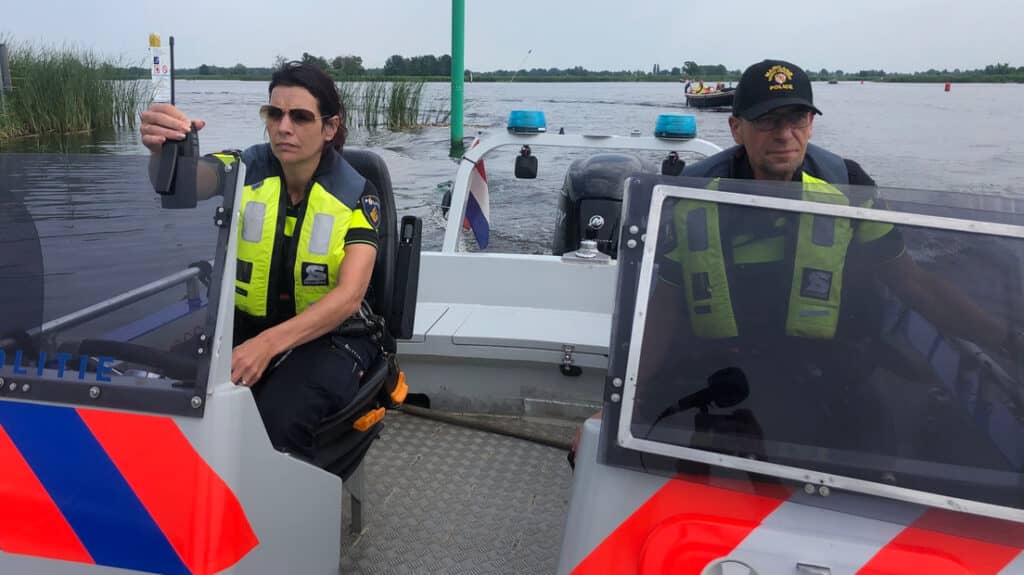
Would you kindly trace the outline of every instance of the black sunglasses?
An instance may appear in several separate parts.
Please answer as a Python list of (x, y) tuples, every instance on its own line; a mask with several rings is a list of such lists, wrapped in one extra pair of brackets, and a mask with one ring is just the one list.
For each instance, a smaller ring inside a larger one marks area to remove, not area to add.
[(287, 113), (292, 123), (299, 125), (306, 125), (314, 122), (319, 119), (331, 117), (326, 115), (320, 116), (310, 110), (299, 108), (291, 109), (286, 111), (274, 105), (266, 104), (261, 106), (259, 112), (262, 119), (266, 122), (280, 122)]

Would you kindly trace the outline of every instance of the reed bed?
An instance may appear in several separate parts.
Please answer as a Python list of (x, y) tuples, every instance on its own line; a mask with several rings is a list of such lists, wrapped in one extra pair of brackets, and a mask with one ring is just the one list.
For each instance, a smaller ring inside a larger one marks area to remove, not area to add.
[[(0, 140), (24, 136), (73, 134), (120, 127), (134, 129), (140, 112), (152, 98), (149, 81), (116, 79), (120, 66), (101, 59), (91, 52), (66, 48), (35, 48), (29, 45), (8, 43), (13, 87), (0, 102)], [(425, 82), (420, 80), (339, 82), (338, 87), (348, 110), (348, 128), (373, 132), (382, 129), (401, 131), (446, 124), (450, 117), (448, 102), (440, 100), (424, 102)]]
[(24, 45), (9, 46), (12, 89), (4, 95), (0, 116), (0, 139), (34, 135), (57, 135), (87, 132), (98, 129), (121, 127), (134, 128), (140, 111), (149, 99), (151, 89), (148, 82), (141, 80), (115, 80), (117, 65), (100, 59), (91, 52), (66, 48), (49, 48), (39, 49)]
[(376, 131), (383, 128), (394, 131), (410, 130), (429, 125), (437, 125), (448, 120), (450, 112), (441, 102), (432, 107), (424, 107), (424, 97), (425, 83), (421, 81), (395, 81), (371, 80), (358, 82), (342, 82), (337, 86), (348, 111), (348, 128), (357, 130)]

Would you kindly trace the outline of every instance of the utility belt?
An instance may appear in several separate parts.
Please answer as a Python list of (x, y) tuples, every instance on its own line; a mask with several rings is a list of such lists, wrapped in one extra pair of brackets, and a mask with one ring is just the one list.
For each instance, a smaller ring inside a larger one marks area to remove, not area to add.
[(327, 335), (342, 337), (368, 337), (373, 341), (381, 345), (385, 351), (392, 353), (396, 350), (395, 342), (386, 326), (383, 316), (374, 313), (368, 303), (364, 300), (357, 311)]

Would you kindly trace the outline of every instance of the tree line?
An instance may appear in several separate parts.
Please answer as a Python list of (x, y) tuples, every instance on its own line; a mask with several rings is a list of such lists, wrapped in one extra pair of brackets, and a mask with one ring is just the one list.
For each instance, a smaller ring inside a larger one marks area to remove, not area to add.
[[(658, 63), (646, 70), (588, 70), (581, 66), (566, 68), (525, 68), (514, 70), (501, 69), (488, 71), (465, 70), (466, 79), (470, 81), (508, 81), (516, 79), (527, 81), (658, 81), (693, 80), (736, 82), (743, 72), (738, 69), (728, 69), (724, 64), (700, 64), (694, 61), (684, 61), (681, 65), (664, 67)], [(319, 66), (337, 79), (418, 78), (426, 80), (447, 81), (450, 75), (451, 59), (449, 54), (411, 56), (391, 55), (380, 68), (367, 68), (361, 57), (354, 55), (341, 55), (329, 58), (304, 52), (298, 60)], [(862, 80), (904, 82), (951, 81), (972, 82), (1024, 82), (1024, 66), (1015, 67), (1007, 63), (997, 63), (976, 69), (932, 69), (907, 73), (888, 72), (882, 69), (864, 69), (856, 71), (832, 70), (826, 68), (806, 71), (812, 80)], [(289, 59), (278, 55), (271, 67), (249, 67), (240, 63), (227, 67), (204, 64), (194, 68), (181, 68), (176, 71), (179, 77), (250, 79), (268, 79), (276, 67)], [(116, 77), (148, 77), (148, 69), (139, 67), (116, 70)]]
[(989, 64), (983, 68), (975, 69), (964, 69), (956, 68), (952, 70), (946, 69), (939, 70), (934, 68), (923, 71), (916, 71), (912, 73), (893, 73), (880, 69), (871, 69), (854, 72), (845, 72), (839, 69), (833, 71), (823, 68), (816, 73), (808, 71), (808, 74), (816, 79), (883, 79), (897, 81), (905, 79), (911, 80), (932, 77), (947, 77), (951, 80), (960, 79), (967, 77), (987, 77), (996, 81), (1000, 78), (1020, 77), (1024, 75), (1024, 66), (1018, 67), (1011, 66), (1007, 63)]

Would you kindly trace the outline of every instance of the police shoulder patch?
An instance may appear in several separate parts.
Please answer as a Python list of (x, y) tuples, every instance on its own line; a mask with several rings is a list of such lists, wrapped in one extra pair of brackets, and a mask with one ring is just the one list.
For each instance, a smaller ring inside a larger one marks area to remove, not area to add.
[(368, 194), (361, 197), (361, 208), (363, 213), (367, 220), (376, 231), (379, 227), (381, 216), (381, 202), (378, 196)]

